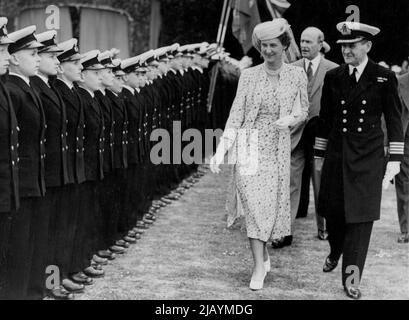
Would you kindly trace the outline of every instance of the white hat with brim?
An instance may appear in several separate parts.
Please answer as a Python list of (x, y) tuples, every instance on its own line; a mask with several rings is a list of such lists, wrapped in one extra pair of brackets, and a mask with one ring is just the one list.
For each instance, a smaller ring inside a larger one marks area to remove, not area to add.
[(99, 62), (98, 56), (101, 52), (98, 50), (92, 50), (83, 54), (80, 60), (81, 63), (83, 67), (83, 71), (88, 70), (101, 70), (106, 68)]
[(370, 40), (381, 31), (379, 28), (362, 23), (349, 21), (345, 21), (337, 24), (336, 26), (337, 30), (342, 34), (341, 38), (336, 42), (340, 44), (347, 43), (352, 43), (359, 42), (363, 40)]
[(79, 53), (78, 45), (78, 41), (75, 37), (65, 41), (58, 44), (59, 47), (63, 50), (62, 53), (57, 56), (60, 62), (67, 62), (80, 60), (82, 56)]
[(14, 42), (9, 45), (8, 50), (10, 54), (12, 54), (18, 51), (30, 49), (37, 49), (43, 47), (43, 44), (37, 41), (37, 39), (34, 34), (36, 30), (36, 26), (32, 25), (8, 34), (8, 38)]
[(52, 53), (54, 52), (59, 53), (65, 51), (61, 48), (60, 48), (56, 42), (57, 31), (55, 30), (51, 30), (38, 34), (36, 34), (37, 41), (41, 43), (44, 46), (41, 48), (39, 48), (39, 53)]

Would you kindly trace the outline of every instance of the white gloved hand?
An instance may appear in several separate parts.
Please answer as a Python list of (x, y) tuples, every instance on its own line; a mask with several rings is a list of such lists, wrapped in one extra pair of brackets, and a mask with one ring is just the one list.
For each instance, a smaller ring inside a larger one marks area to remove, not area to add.
[(210, 169), (212, 173), (216, 173), (216, 174), (220, 173), (220, 164), (222, 164), (224, 159), (224, 154), (218, 150), (217, 150), (215, 154), (210, 160)]
[(400, 172), (400, 161), (389, 161), (387, 165), (386, 171), (384, 177), (382, 185), (383, 185), (383, 189), (387, 189), (389, 185), (391, 180)]
[(287, 130), (291, 127), (297, 124), (297, 122), (294, 116), (292, 115), (288, 115), (279, 119), (273, 123), (278, 129), (283, 130)]
[(323, 165), (324, 161), (324, 158), (322, 157), (314, 157), (314, 166), (315, 170), (319, 171), (320, 173), (322, 170)]

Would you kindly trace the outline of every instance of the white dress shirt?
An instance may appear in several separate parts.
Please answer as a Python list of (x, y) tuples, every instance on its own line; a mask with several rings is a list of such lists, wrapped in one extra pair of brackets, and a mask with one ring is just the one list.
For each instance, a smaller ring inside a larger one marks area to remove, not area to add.
[(369, 60), (367, 56), (366, 56), (362, 63), (357, 66), (348, 65), (349, 69), (349, 75), (352, 75), (353, 71), (354, 68), (358, 69), (357, 70), (355, 74), (357, 82), (358, 82)]
[(321, 55), (319, 53), (315, 58), (311, 60), (307, 59), (304, 59), (305, 72), (306, 71), (307, 73), (308, 68), (310, 63), (312, 63), (312, 68), (313, 74), (311, 75), (315, 75), (315, 74), (317, 70), (321, 59)]

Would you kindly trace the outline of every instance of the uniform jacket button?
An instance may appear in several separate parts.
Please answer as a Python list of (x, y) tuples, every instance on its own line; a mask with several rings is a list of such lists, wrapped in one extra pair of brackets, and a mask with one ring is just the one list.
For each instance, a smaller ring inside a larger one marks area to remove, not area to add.
[(343, 128), (343, 132), (347, 132), (347, 128)]
[(343, 110), (343, 114), (347, 114), (347, 110)]
[(343, 119), (343, 123), (347, 123), (347, 119)]
[(361, 109), (361, 114), (365, 114), (365, 110), (363, 109)]
[(365, 105), (367, 103), (366, 100), (362, 100), (362, 104)]
[(362, 128), (360, 126), (357, 130), (358, 132), (362, 132)]
[(365, 122), (364, 121), (364, 119), (360, 118), (359, 121), (361, 123)]

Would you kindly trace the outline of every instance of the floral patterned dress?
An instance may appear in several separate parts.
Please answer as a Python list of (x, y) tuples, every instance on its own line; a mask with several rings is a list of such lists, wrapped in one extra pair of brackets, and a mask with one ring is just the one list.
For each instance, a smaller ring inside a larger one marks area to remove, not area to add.
[[(298, 118), (300, 123), (307, 118), (308, 110), (307, 78), (302, 68), (285, 65), (279, 75), (278, 85), (274, 86), (265, 70), (259, 66), (245, 70), (246, 74), (242, 74), (237, 93), (223, 136), (226, 146), (231, 149), (237, 148), (238, 133), (239, 129), (251, 130), (257, 132), (257, 141), (256, 146), (257, 156), (257, 163), (256, 170), (249, 172), (244, 172), (240, 169), (243, 165), (237, 158), (232, 171), (231, 191), (227, 199), (228, 219), (228, 226), (231, 226), (238, 217), (244, 217), (248, 237), (266, 242), (270, 239), (275, 239), (291, 234), (290, 195), (290, 177), (291, 143), (290, 130), (279, 130), (273, 124), (276, 120), (287, 115), (294, 114), (294, 108), (298, 99), (300, 107)], [(243, 150), (237, 152), (239, 158)], [(252, 157), (254, 151), (249, 155)]]

